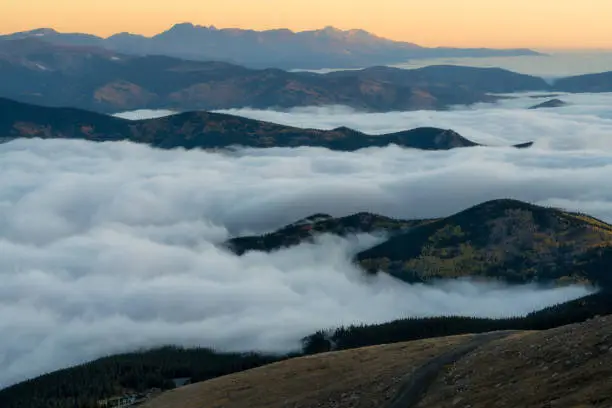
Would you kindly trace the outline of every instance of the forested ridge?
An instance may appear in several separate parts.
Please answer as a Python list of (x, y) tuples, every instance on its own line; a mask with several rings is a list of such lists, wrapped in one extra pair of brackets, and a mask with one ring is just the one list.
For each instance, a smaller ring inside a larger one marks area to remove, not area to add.
[(98, 407), (97, 401), (101, 399), (132, 392), (141, 392), (153, 388), (168, 389), (175, 388), (172, 379), (190, 377), (193, 383), (260, 366), (289, 356), (270, 356), (253, 353), (224, 353), (204, 348), (187, 349), (171, 346), (146, 351), (121, 354), (102, 358), (82, 365), (53, 372), (0, 391), (0, 407), (39, 408), (81, 408)]

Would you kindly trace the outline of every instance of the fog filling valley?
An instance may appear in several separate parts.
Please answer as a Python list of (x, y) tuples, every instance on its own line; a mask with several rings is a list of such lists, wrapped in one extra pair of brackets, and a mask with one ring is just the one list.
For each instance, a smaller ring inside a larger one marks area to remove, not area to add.
[[(579, 286), (550, 289), (531, 285), (510, 286), (449, 280), (432, 286), (404, 284), (385, 274), (367, 277), (351, 263), (352, 255), (381, 241), (382, 237), (364, 234), (351, 237), (322, 236), (315, 242), (269, 253), (252, 252), (238, 258), (217, 245), (232, 236), (267, 232), (318, 212), (339, 216), (365, 211), (406, 219), (445, 216), (487, 200), (507, 197), (584, 212), (612, 222), (612, 189), (608, 188), (612, 165), (612, 148), (612, 117), (602, 107), (581, 113), (578, 101), (561, 111), (527, 111), (508, 105), (443, 112), (410, 112), (366, 115), (343, 108), (310, 108), (291, 112), (241, 111), (243, 115), (308, 127), (334, 127), (342, 125), (378, 133), (429, 124), (453, 129), (474, 140), (499, 145), (536, 139), (534, 149), (518, 150), (504, 147), (459, 149), (443, 152), (426, 152), (392, 146), (339, 153), (320, 148), (239, 149), (229, 153), (155, 149), (127, 142), (103, 143), (62, 140), (17, 140), (1, 145), (0, 218), (0, 387), (60, 368), (114, 353), (169, 344), (214, 347), (225, 350), (285, 352), (299, 347), (299, 339), (319, 329), (354, 323), (378, 323), (409, 316), (463, 315), (486, 317), (516, 316), (588, 294), (593, 289)], [(604, 94), (583, 102), (603, 107)]]

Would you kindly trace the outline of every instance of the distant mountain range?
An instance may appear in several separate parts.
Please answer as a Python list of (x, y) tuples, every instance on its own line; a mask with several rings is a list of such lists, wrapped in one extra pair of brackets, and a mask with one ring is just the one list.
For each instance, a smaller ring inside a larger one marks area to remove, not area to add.
[(552, 86), (543, 79), (496, 68), (481, 68), (444, 65), (408, 70), (379, 66), (358, 70), (349, 70), (320, 74), (305, 72), (289, 72), (278, 69), (251, 69), (223, 62), (192, 61), (162, 56), (140, 56), (128, 55), (89, 45), (58, 45), (36, 38), (13, 39), (0, 40), (0, 96), (28, 103), (59, 107), (67, 106), (105, 113), (142, 109), (169, 109), (177, 111), (210, 110), (239, 108), (276, 109), (310, 106), (343, 105), (362, 111), (378, 112), (420, 110), (443, 110), (452, 106), (496, 101), (500, 98), (491, 94), (531, 91), (603, 92), (612, 91), (612, 73), (585, 75), (560, 79)]
[[(0, 98), (0, 140), (7, 141), (18, 138), (53, 138), (78, 139), (94, 141), (117, 141), (126, 140), (138, 143), (143, 143), (160, 148), (200, 148), (204, 149), (225, 148), (232, 146), (263, 147), (286, 147), (309, 146), (325, 147), (334, 150), (351, 151), (367, 147), (383, 146), (394, 144), (405, 147), (427, 150), (445, 150), (462, 147), (471, 147), (479, 145), (450, 130), (431, 128), (422, 128), (382, 135), (370, 135), (343, 127), (331, 130), (303, 129), (229, 115), (204, 112), (190, 112), (154, 119), (133, 121), (72, 108), (53, 108), (31, 105)], [(514, 145), (519, 148), (530, 147), (532, 142)]]
[(152, 109), (170, 109), (178, 111), (242, 108), (277, 109), (305, 106), (344, 105), (360, 110), (381, 112), (393, 110), (445, 109), (452, 105), (494, 101), (498, 98), (488, 94), (547, 89), (548, 85), (543, 79), (499, 69), (440, 66), (409, 70), (375, 66), (364, 70), (335, 72), (324, 75), (303, 72), (294, 73), (276, 69), (255, 70), (221, 62), (199, 62), (159, 56), (142, 57), (126, 55), (87, 45), (56, 45), (37, 39), (0, 40), (0, 96), (30, 103), (51, 106), (68, 106), (106, 113), (147, 108)]
[(408, 282), (425, 282), (435, 279), (468, 277), (516, 283), (538, 282), (543, 283), (589, 283), (612, 289), (612, 278), (608, 272), (608, 266), (612, 260), (612, 225), (586, 215), (538, 206), (515, 200), (504, 199), (486, 202), (444, 218), (420, 220), (400, 220), (369, 213), (361, 213), (337, 219), (325, 214), (317, 214), (266, 235), (234, 238), (223, 244), (235, 253), (242, 254), (248, 251), (270, 251), (312, 240), (317, 235), (328, 233), (342, 236), (362, 232), (383, 232), (389, 235), (386, 241), (357, 255), (355, 260), (362, 268), (371, 273), (382, 271)]
[(127, 33), (119, 33), (106, 38), (80, 33), (61, 33), (49, 28), (44, 28), (2, 36), (0, 39), (14, 39), (35, 38), (59, 45), (95, 46), (126, 54), (139, 55), (162, 55), (192, 60), (207, 61), (222, 61), (254, 68), (309, 69), (332, 68), (355, 68), (404, 62), (409, 59), (455, 57), (477, 57), (535, 55), (541, 54), (528, 49), (451, 48), (447, 47), (427, 48), (412, 43), (392, 41), (358, 29), (345, 31), (330, 27), (319, 30), (296, 32), (286, 29), (260, 31), (237, 29), (218, 29), (214, 27), (199, 26), (188, 23), (175, 24), (168, 30), (151, 37)]

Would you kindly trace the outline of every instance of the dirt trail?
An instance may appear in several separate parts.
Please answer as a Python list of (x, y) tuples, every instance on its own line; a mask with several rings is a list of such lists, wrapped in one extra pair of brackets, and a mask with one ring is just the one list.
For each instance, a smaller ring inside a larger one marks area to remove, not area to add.
[(473, 339), (466, 344), (460, 346), (431, 360), (417, 369), (405, 379), (396, 396), (390, 404), (385, 408), (411, 408), (415, 406), (425, 394), (440, 372), (446, 365), (454, 363), (466, 355), (480, 347), (492, 341), (504, 338), (517, 332), (513, 331), (499, 331), (495, 332), (475, 335)]

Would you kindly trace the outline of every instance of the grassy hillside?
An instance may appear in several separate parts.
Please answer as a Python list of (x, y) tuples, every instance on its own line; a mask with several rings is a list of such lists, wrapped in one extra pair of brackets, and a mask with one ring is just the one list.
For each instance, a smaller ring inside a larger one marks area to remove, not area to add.
[(423, 225), (391, 238), (382, 244), (358, 254), (357, 259), (365, 269), (374, 272), (382, 270), (409, 282), (421, 282), (439, 278), (452, 278), (469, 276), (503, 280), (511, 283), (536, 282), (586, 282), (607, 286), (612, 285), (612, 277), (606, 266), (612, 256), (612, 226), (589, 216), (551, 208), (545, 208), (514, 200), (494, 200), (473, 207), (448, 217)]
[(523, 337), (503, 339), (482, 347), (449, 367), (438, 378), (417, 407), (421, 408), (472, 407), (531, 408), (554, 407), (612, 407), (612, 335), (612, 316), (590, 320), (582, 324), (566, 326), (542, 332), (531, 333)]
[(381, 407), (392, 398), (399, 388), (401, 376), (422, 364), (431, 358), (464, 343), (470, 339), (469, 335), (433, 340), (423, 340), (414, 342), (370, 347), (357, 350), (322, 354), (294, 359), (248, 371), (185, 387), (166, 393), (144, 405), (143, 408), (243, 408), (306, 407)]
[(263, 236), (240, 237), (228, 241), (227, 245), (240, 255), (249, 250), (269, 251), (300, 243), (322, 233), (345, 235), (357, 232), (384, 232), (390, 235), (386, 241), (357, 255), (356, 260), (366, 271), (373, 273), (383, 271), (409, 282), (426, 282), (434, 279), (467, 277), (498, 280), (513, 283), (535, 282), (561, 284), (568, 283), (589, 283), (612, 288), (612, 277), (608, 265), (612, 263), (612, 226), (591, 216), (538, 206), (516, 200), (502, 199), (489, 201), (444, 218), (421, 220), (401, 220), (365, 213), (339, 218), (324, 215), (303, 220)]
[[(612, 402), (612, 330), (612, 317), (603, 317), (579, 324), (543, 331), (511, 332), (489, 337), (468, 350), (449, 359), (448, 355), (473, 343), (480, 337), (472, 335), (448, 337), (350, 350), (294, 359), (170, 391), (144, 404), (143, 408), (259, 408), (292, 407), (309, 408), (332, 407), (389, 408), (415, 406), (423, 408), (460, 407), (486, 408), (491, 407), (609, 407)], [(398, 403), (397, 396), (406, 395), (416, 389), (412, 399), (416, 404), (405, 405)]]

